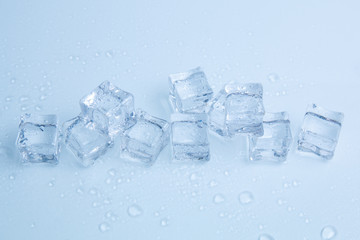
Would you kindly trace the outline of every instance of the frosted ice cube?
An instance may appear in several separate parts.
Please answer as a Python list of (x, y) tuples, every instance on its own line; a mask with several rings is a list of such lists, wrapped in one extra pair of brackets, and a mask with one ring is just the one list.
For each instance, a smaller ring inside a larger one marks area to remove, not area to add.
[(64, 141), (67, 147), (77, 158), (84, 166), (88, 166), (93, 165), (96, 159), (105, 154), (108, 149), (112, 144), (112, 140), (105, 129), (98, 127), (96, 123), (81, 116), (78, 116), (64, 123), (63, 128)]
[(304, 117), (302, 129), (299, 135), (298, 144), (298, 150), (305, 152), (310, 152), (315, 154), (325, 159), (330, 159), (333, 157), (335, 149), (337, 144), (340, 131), (344, 115), (343, 113), (331, 111), (318, 106), (314, 104), (308, 106), (307, 111)]
[(237, 134), (250, 134), (255, 136), (259, 136), (263, 135), (263, 128), (262, 123), (264, 114), (263, 99), (262, 100), (263, 92), (262, 84), (256, 83), (251, 83), (243, 84), (234, 82), (226, 84), (216, 97), (211, 101), (208, 113), (209, 115), (209, 124), (211, 129), (220, 135), (231, 137)]
[(121, 157), (130, 160), (131, 162), (135, 162), (150, 166), (156, 159), (163, 148), (168, 144), (169, 136), (169, 126), (168, 122), (162, 119), (154, 117), (143, 111), (139, 109), (136, 112), (136, 124), (130, 128), (125, 131), (123, 136), (121, 136)]
[(171, 144), (172, 158), (175, 161), (186, 161), (190, 160), (195, 161), (208, 161), (210, 158), (208, 137), (207, 114), (183, 114), (177, 113), (171, 115), (171, 135), (170, 139)]
[(59, 138), (58, 129), (58, 120), (56, 115), (42, 115), (26, 114), (21, 117), (21, 120), (19, 126), (19, 130), (17, 139), (16, 144), (23, 162), (26, 163), (35, 163), (44, 162), (48, 163), (57, 164), (59, 156), (60, 150)]
[(109, 134), (112, 138), (130, 127), (135, 123), (134, 114), (134, 99), (133, 95), (120, 89), (108, 81), (106, 81), (101, 84), (93, 91), (89, 94), (84, 97), (80, 100), (80, 104), (83, 115), (89, 118), (98, 124), (102, 128), (108, 127)]
[(199, 113), (204, 112), (208, 101), (212, 98), (213, 92), (207, 81), (206, 76), (199, 66), (198, 68), (193, 69), (186, 72), (173, 74), (169, 75), (170, 93), (169, 98), (172, 105), (175, 110), (181, 112), (194, 112)]
[(276, 113), (265, 113), (263, 120), (264, 135), (260, 137), (253, 136), (249, 136), (250, 160), (253, 161), (260, 161), (281, 162), (285, 161), (287, 156), (292, 139), (291, 131), (290, 126), (290, 122), (288, 118), (288, 114), (285, 112), (280, 112)]

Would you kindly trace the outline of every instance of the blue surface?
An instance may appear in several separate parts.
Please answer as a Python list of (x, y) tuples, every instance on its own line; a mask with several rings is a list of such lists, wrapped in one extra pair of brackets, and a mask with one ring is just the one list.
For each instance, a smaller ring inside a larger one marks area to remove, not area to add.
[[(0, 80), (0, 133), (0, 239), (225, 239), (258, 239), (260, 234), (270, 234), (275, 240), (320, 239), (323, 227), (330, 225), (337, 229), (336, 239), (358, 240), (360, 235), (360, 168), (358, 140), (360, 56), (359, 1), (266, 1), (214, 3), (207, 1), (131, 1), (4, 1), (0, 1)], [(308, 103), (313, 103), (346, 114), (334, 158), (327, 162), (311, 157), (298, 156), (293, 144), (286, 165), (250, 164), (246, 162), (246, 146), (243, 138), (225, 142), (214, 135), (210, 136), (211, 160), (203, 165), (190, 166), (169, 163), (170, 150), (168, 145), (150, 169), (124, 163), (118, 156), (117, 149), (113, 149), (92, 168), (85, 169), (78, 165), (71, 154), (63, 147), (59, 166), (54, 167), (40, 166), (23, 167), (15, 157), (15, 141), (20, 114), (25, 112), (56, 113), (62, 123), (80, 113), (79, 99), (107, 79), (135, 96), (135, 105), (156, 116), (169, 120), (171, 111), (168, 102), (168, 75), (197, 67), (203, 68), (216, 94), (227, 81), (260, 82), (264, 85), (264, 107), (268, 112), (289, 111), (294, 139), (297, 135)], [(239, 193), (249, 191), (255, 199), (247, 204), (240, 204)]]

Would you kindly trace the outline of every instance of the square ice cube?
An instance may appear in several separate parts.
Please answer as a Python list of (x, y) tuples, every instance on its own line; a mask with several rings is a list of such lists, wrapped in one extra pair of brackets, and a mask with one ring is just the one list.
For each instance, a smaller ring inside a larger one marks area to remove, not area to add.
[(170, 139), (171, 145), (172, 159), (175, 161), (204, 161), (208, 161), (210, 158), (208, 137), (207, 114), (183, 114), (177, 113), (171, 115), (171, 135)]
[(106, 130), (102, 128), (98, 127), (96, 123), (80, 116), (78, 116), (64, 123), (63, 128), (63, 133), (64, 141), (67, 147), (77, 158), (84, 166), (88, 166), (93, 165), (96, 159), (105, 154), (107, 150), (111, 147), (112, 141)]
[(213, 92), (207, 81), (205, 74), (200, 67), (193, 69), (186, 72), (173, 74), (169, 75), (170, 93), (169, 98), (171, 103), (174, 109), (179, 112), (192, 112), (199, 113), (204, 112), (208, 101), (212, 98)]
[(162, 119), (154, 117), (143, 111), (139, 109), (136, 112), (136, 124), (130, 128), (125, 131), (123, 136), (121, 136), (121, 157), (122, 157), (132, 162), (140, 163), (144, 165), (150, 166), (157, 158), (162, 149), (168, 144), (169, 136), (169, 126), (168, 122)]
[(56, 115), (42, 115), (26, 114), (21, 117), (21, 120), (19, 126), (19, 131), (16, 143), (22, 159), (23, 163), (35, 163), (44, 162), (48, 163), (57, 164), (60, 151), (59, 137), (58, 130), (58, 120)]
[(260, 137), (253, 136), (249, 136), (249, 140), (250, 158), (251, 161), (261, 161), (278, 162), (282, 162), (286, 160), (287, 155), (292, 139), (291, 131), (290, 126), (290, 122), (288, 118), (288, 114), (285, 112), (280, 112), (276, 113), (265, 113), (263, 120), (264, 135)]
[(89, 94), (85, 96), (80, 100), (80, 104), (83, 115), (87, 117), (97, 123), (102, 128), (108, 127), (109, 134), (112, 138), (125, 130), (130, 127), (135, 123), (134, 114), (134, 99), (133, 95), (120, 89), (108, 81), (106, 81), (101, 84), (93, 91)]
[(256, 136), (263, 136), (263, 127), (262, 123), (264, 114), (263, 100), (262, 98), (263, 92), (262, 85), (258, 83), (251, 83), (243, 84), (235, 82), (226, 84), (216, 97), (211, 101), (208, 113), (209, 115), (210, 129), (222, 136), (231, 137), (237, 134), (250, 134)]
[(337, 144), (340, 131), (344, 115), (342, 113), (329, 110), (323, 108), (314, 104), (308, 106), (306, 114), (305, 114), (301, 131), (299, 135), (298, 144), (298, 150), (305, 152), (310, 152), (315, 154), (325, 159), (330, 159), (333, 157), (335, 149)]

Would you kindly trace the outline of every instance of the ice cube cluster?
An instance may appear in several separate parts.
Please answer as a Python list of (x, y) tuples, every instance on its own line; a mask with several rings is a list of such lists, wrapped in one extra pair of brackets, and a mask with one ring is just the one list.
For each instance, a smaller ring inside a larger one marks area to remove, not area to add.
[[(205, 162), (210, 160), (209, 130), (220, 137), (230, 140), (239, 135), (246, 136), (248, 140), (249, 161), (254, 162), (274, 162), (279, 163), (285, 161), (291, 146), (292, 138), (289, 116), (286, 112), (269, 113), (265, 111), (263, 103), (263, 86), (259, 83), (251, 83), (229, 82), (214, 96), (213, 92), (202, 69), (198, 67), (189, 71), (169, 75), (169, 99), (173, 109), (170, 123), (163, 119), (155, 117), (140, 109), (134, 109), (134, 95), (121, 89), (108, 81), (104, 82), (80, 100), (81, 114), (65, 122), (60, 129), (56, 115), (42, 115), (26, 114), (21, 117), (16, 145), (23, 163), (46, 163), (57, 164), (59, 160), (60, 146), (61, 139), (83, 166), (90, 166), (111, 148), (115, 148), (119, 150), (118, 154), (121, 159), (146, 166), (152, 165), (164, 147), (170, 142), (172, 162)], [(324, 159), (332, 159), (336, 147), (344, 115), (312, 104), (307, 108), (297, 143), (297, 148), (299, 152), (314, 154)]]

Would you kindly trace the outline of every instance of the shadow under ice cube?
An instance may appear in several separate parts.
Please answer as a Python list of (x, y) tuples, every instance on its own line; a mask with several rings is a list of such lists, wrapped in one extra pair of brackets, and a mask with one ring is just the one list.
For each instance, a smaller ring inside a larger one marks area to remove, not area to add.
[(335, 149), (337, 144), (340, 131), (344, 115), (343, 113), (331, 111), (318, 106), (314, 104), (308, 106), (306, 114), (305, 114), (301, 131), (299, 135), (298, 144), (298, 150), (305, 152), (310, 152), (315, 154), (325, 159), (330, 159), (333, 157)]
[(172, 158), (173, 160), (178, 162), (187, 161), (208, 161), (210, 158), (208, 137), (207, 114), (183, 114), (177, 113), (171, 115), (171, 135), (170, 139), (171, 144)]
[(21, 120), (19, 126), (19, 131), (17, 139), (16, 144), (21, 156), (23, 163), (37, 163), (44, 162), (48, 163), (57, 164), (59, 156), (60, 150), (59, 138), (58, 129), (58, 120), (56, 115), (40, 115), (26, 114), (21, 117)]
[(80, 116), (78, 116), (64, 123), (63, 129), (64, 133), (64, 141), (68, 149), (75, 155), (82, 165), (87, 166), (93, 165), (96, 159), (105, 154), (107, 150), (111, 147), (112, 141), (110, 137), (106, 131), (98, 127), (95, 122), (85, 119)]
[(134, 99), (133, 95), (120, 89), (108, 81), (106, 81), (101, 84), (93, 91), (89, 94), (84, 97), (80, 100), (80, 104), (83, 115), (87, 117), (97, 123), (100, 127), (104, 128), (108, 128), (109, 135), (113, 137), (122, 132), (130, 127), (135, 123), (134, 114)]
[(263, 89), (261, 84), (257, 83), (252, 83), (242, 84), (237, 82), (226, 84), (224, 87), (212, 101), (208, 112), (209, 116), (210, 128), (221, 136), (231, 137), (238, 134), (250, 134), (255, 136), (259, 136), (263, 135), (263, 125), (262, 125), (264, 113), (263, 100)]
[(212, 98), (213, 92), (207, 81), (205, 74), (200, 67), (193, 69), (186, 72), (173, 74), (169, 75), (170, 93), (169, 99), (172, 105), (175, 110), (179, 112), (194, 112), (199, 113), (204, 112), (208, 101)]
[(250, 160), (255, 162), (258, 161), (277, 162), (281, 162), (285, 161), (291, 144), (292, 138), (290, 126), (290, 122), (288, 118), (288, 114), (285, 112), (281, 112), (277, 113), (267, 113), (264, 115), (263, 122), (264, 135), (260, 137), (249, 136)]
[(168, 144), (169, 136), (169, 126), (168, 122), (162, 119), (154, 117), (143, 111), (139, 109), (136, 113), (136, 124), (130, 128), (125, 131), (123, 136), (121, 136), (121, 157), (133, 162), (140, 163), (149, 166), (154, 163), (163, 148)]

